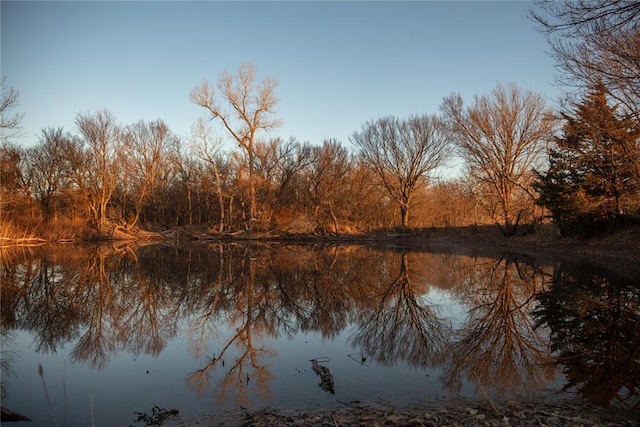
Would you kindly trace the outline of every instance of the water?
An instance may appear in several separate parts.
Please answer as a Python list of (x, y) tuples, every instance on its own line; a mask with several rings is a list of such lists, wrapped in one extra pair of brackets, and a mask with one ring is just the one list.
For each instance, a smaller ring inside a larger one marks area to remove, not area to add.
[[(283, 247), (196, 244), (176, 247), (158, 245), (138, 248), (94, 246), (4, 251), (2, 255), (2, 406), (30, 417), (36, 425), (136, 425), (134, 412), (151, 413), (152, 407), (175, 408), (187, 416), (238, 408), (294, 408), (325, 407), (354, 400), (400, 403), (464, 396), (472, 397), (515, 398), (577, 394), (599, 404), (633, 405), (638, 395), (640, 332), (640, 280), (584, 265), (543, 264), (511, 254), (498, 258), (349, 246), (287, 246)], [(312, 359), (330, 370), (330, 375), (322, 377), (312, 370)]]

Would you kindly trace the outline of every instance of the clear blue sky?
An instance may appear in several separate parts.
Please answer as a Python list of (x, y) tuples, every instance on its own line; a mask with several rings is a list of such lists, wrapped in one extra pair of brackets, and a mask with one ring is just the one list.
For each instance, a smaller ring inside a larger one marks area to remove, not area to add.
[(188, 92), (205, 78), (214, 83), (222, 70), (234, 71), (242, 62), (254, 62), (260, 78), (269, 75), (279, 79), (277, 112), (284, 125), (269, 135), (320, 144), (324, 138), (336, 138), (348, 145), (348, 136), (368, 120), (387, 115), (406, 117), (412, 114), (436, 113), (444, 95), (459, 91), (467, 104), (475, 94), (487, 93), (498, 83), (517, 82), (521, 88), (536, 90), (553, 101), (560, 91), (553, 85), (554, 68), (543, 36), (535, 31), (527, 16), (530, 2), (88, 2), (1, 2), (1, 70), (9, 85), (18, 90), (25, 137), (16, 142), (26, 145), (34, 143), (42, 128), (62, 126), (73, 132), (75, 115), (108, 108), (122, 125), (162, 118), (179, 137), (187, 137), (191, 125), (205, 111), (189, 102)]

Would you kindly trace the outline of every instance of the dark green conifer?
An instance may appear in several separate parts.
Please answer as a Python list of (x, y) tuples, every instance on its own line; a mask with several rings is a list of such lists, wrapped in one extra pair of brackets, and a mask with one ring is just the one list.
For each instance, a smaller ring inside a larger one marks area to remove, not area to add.
[(539, 173), (536, 186), (540, 195), (538, 203), (550, 210), (554, 221), (563, 234), (587, 234), (617, 228), (640, 215), (640, 126), (633, 118), (620, 116), (616, 106), (609, 106), (604, 85), (599, 82), (581, 103), (576, 104), (573, 112), (561, 113), (565, 123), (561, 135), (555, 141), (555, 146), (549, 149), (549, 170), (545, 173)]

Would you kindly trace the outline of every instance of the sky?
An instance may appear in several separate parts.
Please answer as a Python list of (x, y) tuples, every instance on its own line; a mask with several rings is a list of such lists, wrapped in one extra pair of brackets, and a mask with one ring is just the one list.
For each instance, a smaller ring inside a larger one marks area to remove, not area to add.
[(278, 79), (276, 112), (283, 125), (263, 137), (291, 137), (317, 145), (327, 138), (335, 138), (349, 147), (349, 136), (366, 122), (388, 115), (405, 118), (415, 114), (437, 114), (443, 97), (459, 92), (467, 105), (473, 101), (473, 96), (489, 93), (497, 84), (515, 82), (523, 89), (533, 90), (548, 98), (551, 105), (560, 93), (554, 82), (554, 64), (543, 35), (537, 32), (527, 14), (532, 3), (520, 1), (307, 2), (297, 1), (224, 2), (210, 1), (188, 2), (152, 1), (14, 2), (1, 0), (1, 72), (8, 84), (19, 92), (18, 112), (25, 113), (22, 124), (24, 136), (14, 141), (26, 147), (36, 143), (43, 128), (60, 127), (76, 133), (75, 116), (107, 108), (122, 125), (162, 119), (178, 137), (188, 140), (191, 125), (207, 112), (189, 101), (189, 91), (205, 79), (214, 84), (223, 70), (234, 72), (242, 63), (254, 63), (259, 81), (268, 76)]

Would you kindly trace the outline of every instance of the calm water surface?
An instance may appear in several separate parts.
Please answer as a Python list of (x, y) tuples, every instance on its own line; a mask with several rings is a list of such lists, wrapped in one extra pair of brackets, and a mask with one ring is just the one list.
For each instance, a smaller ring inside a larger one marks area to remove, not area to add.
[(600, 405), (637, 406), (640, 387), (640, 280), (587, 265), (547, 264), (508, 253), (499, 258), (349, 246), (326, 247), (296, 246), (279, 247), (209, 244), (174, 247), (158, 245), (134, 249), (97, 246), (2, 251), (1, 275), (2, 406), (30, 417), (36, 425), (138, 426), (134, 412), (150, 412), (154, 406), (179, 409), (183, 416), (211, 413), (226, 409), (271, 407), (286, 408), (325, 407), (354, 400), (405, 403), (456, 396), (510, 398), (577, 395)]

